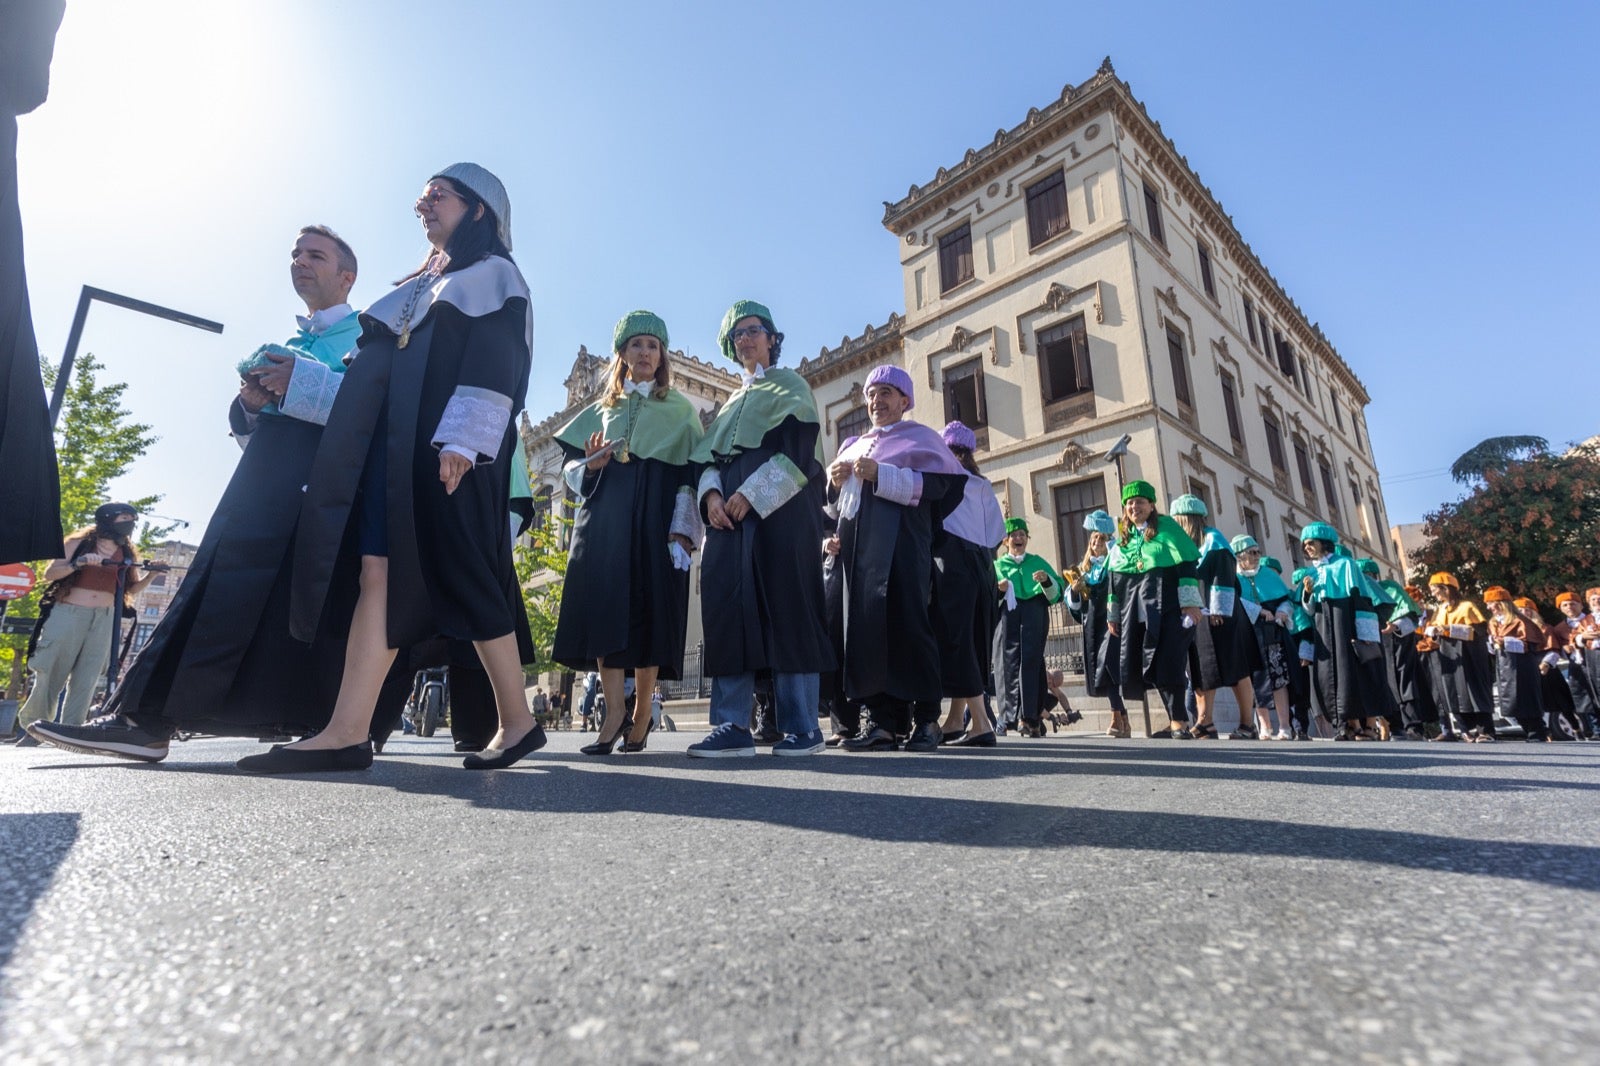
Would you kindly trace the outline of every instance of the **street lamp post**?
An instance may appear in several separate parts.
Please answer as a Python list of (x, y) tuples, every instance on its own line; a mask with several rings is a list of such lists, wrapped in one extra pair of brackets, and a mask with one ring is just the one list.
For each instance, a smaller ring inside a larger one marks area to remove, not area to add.
[(67, 385), (85, 324), (90, 304), (96, 300), (134, 311), (219, 334), (224, 331), (222, 324), (152, 303), (94, 287), (86, 285), (82, 288), (62, 360), (55, 381), (49, 409), (50, 422), (53, 429), (58, 421)]

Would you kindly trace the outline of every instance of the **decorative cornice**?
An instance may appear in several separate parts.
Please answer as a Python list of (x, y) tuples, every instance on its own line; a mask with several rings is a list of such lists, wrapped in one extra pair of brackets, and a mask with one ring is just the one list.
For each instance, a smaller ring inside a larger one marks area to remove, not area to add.
[(830, 349), (824, 346), (815, 358), (801, 360), (797, 370), (813, 387), (835, 379), (867, 363), (881, 359), (890, 349), (898, 351), (903, 348), (902, 327), (905, 316), (892, 312), (887, 321), (881, 326), (866, 326), (858, 337), (844, 337), (838, 347)]

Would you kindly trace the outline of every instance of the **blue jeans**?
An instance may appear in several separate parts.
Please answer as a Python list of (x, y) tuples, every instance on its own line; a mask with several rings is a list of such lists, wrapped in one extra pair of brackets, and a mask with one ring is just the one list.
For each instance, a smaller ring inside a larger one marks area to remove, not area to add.
[[(818, 716), (819, 674), (775, 673), (773, 681), (776, 725), (783, 734), (803, 735), (819, 731)], [(713, 677), (708, 718), (712, 726), (731, 724), (747, 730), (751, 728), (755, 680), (754, 671), (743, 674)]]

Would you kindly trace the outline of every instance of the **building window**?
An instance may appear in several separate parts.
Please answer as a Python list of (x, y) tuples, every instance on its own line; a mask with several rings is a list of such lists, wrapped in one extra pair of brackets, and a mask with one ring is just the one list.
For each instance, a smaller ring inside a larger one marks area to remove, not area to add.
[(1256, 511), (1246, 507), (1243, 511), (1243, 522), (1246, 534), (1260, 543), (1261, 539), (1261, 526), (1260, 517)]
[(1336, 525), (1342, 523), (1341, 508), (1335, 488), (1332, 468), (1326, 459), (1319, 458), (1318, 463), (1321, 482), (1329, 513)]
[(1161, 209), (1159, 197), (1147, 182), (1143, 186), (1143, 194), (1147, 218), (1147, 225), (1150, 237), (1161, 247), (1166, 247)]
[(160, 587), (164, 587), (166, 584), (167, 573), (157, 573), (149, 583), (149, 587), (155, 588)]
[(1302, 388), (1305, 394), (1314, 407), (1318, 401), (1313, 378), (1303, 354), (1298, 357)]
[(1223, 393), (1223, 401), (1226, 414), (1230, 439), (1236, 454), (1242, 452), (1244, 448), (1242, 425), (1235, 392), (1235, 381), (1231, 374), (1223, 370), (1219, 375)]
[(162, 609), (158, 606), (148, 606), (144, 608), (143, 613), (145, 617), (159, 617)]
[(1269, 411), (1263, 411), (1263, 419), (1268, 445), (1270, 462), (1275, 475), (1281, 477), (1287, 472), (1287, 467), (1280, 425), (1275, 415)]
[(1364, 451), (1360, 427), (1356, 412), (1352, 409), (1351, 422), (1351, 431), (1358, 451)]
[(1168, 346), (1175, 392), (1180, 410), (1192, 409), (1192, 397), (1187, 368), (1187, 357), (1182, 333), (1169, 323), (1166, 328)]
[(974, 264), (970, 224), (963, 225), (939, 238), (939, 254), (941, 295), (974, 278)]
[(1217, 297), (1211, 254), (1208, 247), (1202, 243), (1198, 243), (1198, 250), (1200, 274), (1203, 288), (1207, 295), (1216, 301)]
[(1261, 342), (1264, 352), (1269, 358), (1272, 356), (1269, 325), (1267, 315), (1263, 310), (1258, 313), (1258, 319), (1260, 330)]
[(1351, 477), (1348, 483), (1352, 493), (1352, 500), (1356, 515), (1362, 527), (1363, 538), (1371, 542), (1372, 538), (1371, 531), (1368, 525), (1367, 513), (1363, 506), (1363, 499), (1357, 478)]
[(1041, 359), (1043, 374), (1043, 393), (1046, 403), (1091, 391), (1093, 387), (1084, 315), (1079, 315), (1036, 334), (1036, 343)]
[(1216, 513), (1209, 498), (1208, 488), (1204, 481), (1190, 476), (1188, 480), (1188, 493), (1200, 499), (1206, 505), (1208, 516), (1215, 517)]
[(970, 360), (948, 370), (944, 373), (943, 388), (946, 421), (959, 421), (976, 430), (987, 425), (986, 404), (982, 358)]
[(846, 440), (864, 434), (870, 426), (870, 416), (865, 406), (860, 406), (853, 409), (837, 420), (836, 426), (837, 432), (837, 438), (841, 447)]
[(1260, 345), (1255, 315), (1254, 306), (1250, 298), (1244, 297), (1244, 315), (1251, 344), (1259, 349)]
[(1273, 330), (1272, 334), (1274, 347), (1277, 363), (1281, 373), (1293, 383), (1296, 379), (1295, 362), (1292, 350), (1279, 331)]
[(1068, 230), (1069, 226), (1063, 171), (1059, 170), (1028, 187), (1025, 194), (1030, 242), (1030, 247), (1035, 247)]
[(149, 640), (155, 628), (153, 623), (140, 623), (136, 626), (132, 650), (136, 652), (142, 650)]
[(1060, 565), (1064, 568), (1077, 565), (1086, 553), (1088, 533), (1083, 529), (1084, 518), (1093, 511), (1106, 508), (1105, 483), (1102, 477), (1060, 485), (1052, 489)]
[(1297, 470), (1307, 504), (1315, 508), (1316, 504), (1316, 498), (1307, 446), (1301, 438), (1295, 437), (1293, 441)]
[(1331, 397), (1331, 404), (1337, 427), (1342, 433), (1345, 428), (1341, 408), (1337, 396)]

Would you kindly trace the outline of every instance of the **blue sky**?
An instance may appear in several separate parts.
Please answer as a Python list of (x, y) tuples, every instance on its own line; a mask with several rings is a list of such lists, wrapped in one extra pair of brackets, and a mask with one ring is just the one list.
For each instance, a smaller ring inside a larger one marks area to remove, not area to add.
[(1587, 46), (1600, 37), (1600, 4), (1243, 4), (589, 4), (275, 0), (69, 0), (46, 106), (21, 120), (21, 191), (36, 328), (46, 357), (58, 360), (80, 284), (93, 284), (225, 322), (220, 338), (97, 307), (84, 339), (162, 439), (116, 489), (126, 497), (163, 492), (162, 513), (191, 521), (184, 537), (196, 540), (237, 458), (223, 420), (238, 357), (293, 330), (286, 256), (299, 225), (325, 221), (350, 239), (363, 263), (355, 302), (370, 302), (425, 251), (410, 205), (427, 176), (466, 158), (495, 169), (511, 191), (516, 256), (535, 294), (535, 368), (528, 404), (537, 419), (562, 404), (561, 382), (580, 343), (604, 352), (617, 317), (642, 305), (667, 318), (674, 346), (711, 360), (721, 311), (745, 295), (770, 303), (795, 355), (810, 355), (904, 308), (895, 241), (881, 225), (882, 205), (1092, 74), (1107, 54), (1294, 299), (1326, 332), (1375, 398), (1367, 416), (1392, 521), (1414, 520), (1458, 491), (1443, 469), (1483, 436), (1535, 432), (1559, 443), (1600, 433), (1589, 315), (1598, 292), (1594, 65)]

